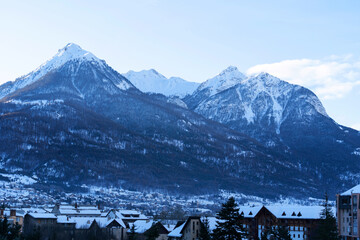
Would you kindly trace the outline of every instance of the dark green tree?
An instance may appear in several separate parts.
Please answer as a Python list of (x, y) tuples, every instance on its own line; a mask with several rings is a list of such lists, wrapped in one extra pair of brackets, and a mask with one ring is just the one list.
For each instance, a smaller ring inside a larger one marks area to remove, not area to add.
[(13, 240), (19, 238), (21, 226), (16, 223), (16, 224), (11, 226), (6, 216), (5, 215), (4, 219), (0, 219), (0, 239), (11, 240)]
[(265, 231), (262, 232), (261, 236), (261, 240), (290, 240), (292, 239), (290, 234), (289, 229), (287, 226), (275, 226), (267, 228)]
[(207, 217), (205, 217), (201, 222), (201, 224), (199, 240), (211, 240), (211, 237), (209, 227), (209, 221)]
[(313, 232), (313, 239), (318, 240), (338, 240), (339, 238), (337, 226), (336, 219), (332, 211), (331, 206), (329, 203), (327, 193), (325, 193), (325, 197), (323, 205), (323, 209), (320, 216), (320, 221), (318, 225)]
[(247, 237), (245, 229), (243, 227), (242, 222), (243, 216), (240, 215), (239, 211), (238, 204), (235, 203), (235, 199), (231, 196), (226, 203), (222, 204), (222, 209), (217, 213), (216, 218), (217, 219), (216, 223), (216, 227), (213, 232), (213, 238), (217, 240), (240, 240)]
[(278, 226), (275, 231), (275, 236), (279, 237), (276, 239), (283, 240), (290, 240), (292, 239), (289, 231), (289, 227), (287, 226)]
[(159, 237), (160, 234), (159, 233), (157, 225), (154, 222), (152, 226), (152, 227), (145, 232), (146, 239), (149, 240), (154, 240), (158, 237)]

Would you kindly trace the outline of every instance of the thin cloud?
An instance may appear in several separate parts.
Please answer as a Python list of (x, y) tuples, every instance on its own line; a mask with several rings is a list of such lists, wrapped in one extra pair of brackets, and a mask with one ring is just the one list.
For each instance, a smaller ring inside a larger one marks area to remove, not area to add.
[(302, 59), (286, 60), (276, 63), (256, 65), (248, 69), (247, 73), (252, 74), (262, 72), (266, 72), (292, 83), (304, 86), (312, 89), (321, 99), (332, 99), (341, 98), (350, 92), (355, 87), (360, 84), (360, 60), (355, 60), (350, 54), (345, 56), (331, 56), (327, 58), (319, 60), (315, 59)]

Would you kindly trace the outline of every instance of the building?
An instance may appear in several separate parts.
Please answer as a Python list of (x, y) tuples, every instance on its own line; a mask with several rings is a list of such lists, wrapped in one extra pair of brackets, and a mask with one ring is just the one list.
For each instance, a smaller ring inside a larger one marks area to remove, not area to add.
[(200, 217), (191, 216), (184, 222), (179, 222), (172, 232), (171, 231), (168, 235), (168, 239), (171, 240), (196, 240), (198, 239), (200, 235), (201, 221)]
[(0, 209), (0, 218), (2, 219), (6, 217), (7, 218), (9, 223), (12, 224), (18, 224), (22, 226), (23, 225), (23, 221), (25, 213), (25, 211), (21, 209), (10, 208), (6, 208), (4, 209)]
[(136, 221), (141, 220), (145, 220), (145, 221), (149, 220), (149, 218), (143, 214), (135, 210), (123, 210), (111, 209), (106, 216), (109, 219), (107, 220), (114, 219), (121, 219), (127, 227), (128, 229), (129, 227), (129, 223), (133, 223)]
[(339, 233), (342, 239), (359, 239), (360, 237), (359, 229), (360, 225), (359, 220), (360, 215), (359, 211), (360, 205), (359, 206), (360, 190), (360, 184), (342, 193), (337, 195), (336, 203), (337, 209), (337, 217), (338, 227)]
[(260, 239), (262, 232), (263, 232), (270, 227), (279, 226), (284, 226), (288, 227), (292, 239), (301, 240), (311, 239), (311, 234), (312, 236), (314, 230), (319, 223), (321, 214), (323, 207), (321, 206), (312, 206), (290, 205), (273, 205), (271, 206), (265, 206), (261, 207), (257, 213), (252, 212), (249, 208), (250, 212), (244, 212), (245, 225), (248, 232), (252, 234), (253, 239)]
[(37, 233), (41, 233), (41, 239), (101, 239), (126, 240), (126, 227), (121, 219), (111, 219), (109, 220), (105, 217), (76, 217), (61, 215), (56, 216), (54, 213), (26, 213), (24, 220), (24, 234), (26, 238)]
[(61, 215), (65, 216), (74, 217), (101, 217), (101, 212), (98, 206), (94, 205), (80, 205), (74, 204), (76, 205), (60, 204), (56, 204), (52, 210), (51, 213), (55, 214), (57, 216)]
[(24, 235), (27, 236), (41, 232), (42, 236), (49, 236), (56, 231), (57, 223), (57, 218), (54, 214), (50, 213), (27, 213), (24, 218), (23, 231)]
[(147, 234), (148, 232), (152, 231), (152, 229), (156, 228), (156, 230), (159, 234), (159, 236), (155, 239), (158, 240), (167, 240), (169, 232), (164, 226), (161, 222), (156, 222), (152, 220), (138, 220), (133, 223), (129, 223), (130, 227), (130, 229), (128, 229), (128, 233), (130, 233), (133, 226), (136, 234), (136, 239), (140, 240), (144, 240), (148, 239)]
[[(311, 233), (316, 227), (320, 220), (320, 214), (322, 210), (322, 206), (310, 206), (288, 205), (273, 205), (271, 206), (240, 206), (240, 213), (243, 217), (242, 223), (248, 234), (248, 239), (256, 240), (261, 239), (261, 234), (270, 228), (273, 228), (279, 226), (287, 226), (292, 239), (297, 240), (302, 240), (311, 239)], [(213, 217), (208, 217), (210, 233), (216, 228), (216, 223), (217, 219)]]

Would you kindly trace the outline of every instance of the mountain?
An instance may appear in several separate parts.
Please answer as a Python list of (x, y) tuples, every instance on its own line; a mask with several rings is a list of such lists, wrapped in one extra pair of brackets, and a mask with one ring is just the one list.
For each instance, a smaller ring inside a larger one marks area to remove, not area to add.
[[(53, 58), (33, 72), (11, 83), (12, 91), (0, 100), (0, 141), (7, 144), (0, 144), (0, 172), (7, 174), (22, 174), (30, 177), (35, 176), (37, 180), (36, 187), (50, 191), (66, 189), (79, 192), (84, 186), (111, 186), (132, 189), (154, 189), (177, 193), (216, 193), (219, 189), (275, 197), (274, 190), (285, 183), (286, 187), (276, 193), (295, 195), (302, 195), (310, 188), (315, 189), (316, 184), (305, 182), (313, 176), (302, 173), (293, 167), (290, 159), (263, 146), (253, 139), (216, 122), (207, 119), (181, 106), (177, 103), (160, 94), (143, 94), (123, 76), (115, 71), (103, 61), (74, 44), (69, 44), (58, 52)], [(295, 186), (289, 185), (289, 180), (296, 182)]]
[(193, 108), (202, 101), (202, 100), (212, 96), (217, 93), (227, 89), (239, 83), (247, 77), (242, 73), (234, 66), (230, 66), (224, 70), (218, 75), (202, 83), (191, 95), (186, 97), (186, 102), (189, 107)]
[(0, 86), (3, 96), (0, 100), (0, 142), (5, 144), (0, 144), (0, 173), (3, 179), (12, 174), (23, 175), (37, 180), (33, 187), (49, 192), (80, 191), (93, 187), (117, 187), (142, 191), (146, 189), (168, 192), (174, 194), (216, 194), (221, 190), (272, 198), (282, 196), (299, 197), (321, 197), (326, 189), (330, 195), (359, 181), (360, 136), (359, 132), (337, 124), (328, 116), (317, 97), (308, 89), (287, 83), (265, 73), (248, 77), (241, 73), (234, 67), (230, 67), (214, 78), (200, 85), (193, 94), (182, 99), (154, 93), (143, 93), (127, 79), (94, 55), (75, 44), (68, 44), (51, 59), (30, 74)]
[[(82, 49), (74, 43), (70, 43), (63, 48), (59, 50), (57, 54), (50, 60), (41, 65), (40, 67), (28, 74), (17, 79), (13, 82), (9, 82), (4, 84), (0, 86), (0, 99), (7, 95), (12, 93), (17, 90), (25, 87), (35, 82), (44, 76), (48, 73), (62, 66), (68, 62), (76, 62), (80, 65), (85, 62), (98, 65), (100, 68), (105, 66), (105, 62), (99, 59), (91, 53)], [(118, 87), (126, 89), (135, 87), (131, 83), (122, 77), (121, 81), (117, 82)], [(110, 72), (105, 73), (108, 75), (115, 74), (115, 72), (111, 68)]]
[(190, 96), (183, 99), (190, 109), (209, 119), (216, 121), (233, 129), (256, 139), (267, 147), (288, 155), (299, 170), (306, 172), (313, 171), (317, 172), (317, 181), (324, 181), (329, 184), (336, 185), (338, 189), (352, 181), (360, 181), (358, 174), (360, 170), (359, 155), (355, 154), (360, 146), (360, 132), (340, 125), (329, 117), (317, 96), (307, 88), (288, 83), (266, 73), (261, 73), (257, 75), (246, 77), (235, 68), (230, 67), (214, 78), (205, 82)]
[(199, 85), (199, 83), (193, 82), (189, 82), (181, 78), (177, 77), (173, 77), (167, 78), (153, 69), (145, 70), (137, 72), (133, 71), (130, 71), (124, 74), (123, 75), (133, 83), (137, 88), (143, 92), (155, 93), (159, 93), (168, 96), (173, 96), (184, 97), (187, 95), (192, 93)]

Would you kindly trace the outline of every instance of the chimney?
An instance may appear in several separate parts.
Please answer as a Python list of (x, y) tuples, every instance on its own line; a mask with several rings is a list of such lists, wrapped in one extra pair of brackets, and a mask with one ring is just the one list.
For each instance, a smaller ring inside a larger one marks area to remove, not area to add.
[(100, 203), (97, 204), (98, 210), (100, 210)]
[(15, 209), (11, 209), (10, 212), (10, 216), (16, 216), (16, 210)]
[(0, 216), (3, 216), (4, 214), (4, 209), (0, 209)]
[(77, 201), (75, 204), (75, 208), (77, 209), (78, 207)]

